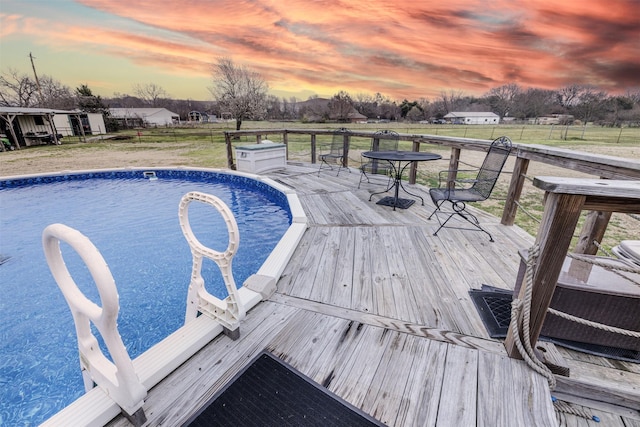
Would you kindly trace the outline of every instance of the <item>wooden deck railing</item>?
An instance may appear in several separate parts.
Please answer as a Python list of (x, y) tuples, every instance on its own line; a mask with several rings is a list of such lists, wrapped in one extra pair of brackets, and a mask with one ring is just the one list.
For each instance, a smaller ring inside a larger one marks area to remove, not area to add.
[[(519, 331), (521, 335), (528, 334), (531, 343), (536, 343), (540, 334), (549, 307), (551, 303), (564, 261), (569, 249), (573, 234), (582, 210), (630, 213), (640, 213), (640, 182), (636, 183), (628, 180), (609, 180), (549, 177), (537, 177), (533, 184), (545, 192), (545, 203), (543, 217), (536, 239), (539, 251), (537, 264), (532, 272), (530, 324), (529, 331)], [(512, 357), (519, 357), (519, 352), (516, 347), (514, 326), (510, 326), (505, 344), (508, 354)], [(525, 284), (521, 285), (518, 297), (524, 300)], [(608, 284), (601, 284), (605, 290)]]
[[(501, 221), (505, 225), (513, 225), (530, 161), (539, 162), (596, 176), (600, 178), (623, 180), (640, 180), (640, 160), (622, 158), (588, 153), (541, 145), (527, 144), (515, 144), (512, 154), (516, 159)], [(453, 170), (458, 169), (461, 150), (487, 151), (491, 141), (466, 138), (419, 134), (400, 134), (398, 138), (402, 141), (412, 141), (412, 151), (420, 151), (424, 144), (430, 144), (450, 147), (451, 151), (449, 169)], [(308, 129), (265, 129), (245, 131), (225, 131), (225, 139), (227, 146), (228, 168), (235, 169), (232, 140), (234, 137), (247, 136), (256, 136), (256, 143), (260, 143), (264, 136), (273, 135), (280, 135), (288, 150), (288, 135), (310, 135), (310, 161), (315, 164), (318, 156), (317, 135), (333, 135), (333, 130), (329, 129), (314, 130)], [(591, 243), (595, 240), (601, 241), (612, 213), (604, 211), (590, 211), (580, 236), (576, 252), (595, 255), (597, 247)], [(351, 131), (345, 144), (345, 166), (348, 166), (349, 138), (373, 138), (374, 131)], [(415, 184), (417, 173), (416, 164), (412, 164), (409, 175), (409, 183)]]

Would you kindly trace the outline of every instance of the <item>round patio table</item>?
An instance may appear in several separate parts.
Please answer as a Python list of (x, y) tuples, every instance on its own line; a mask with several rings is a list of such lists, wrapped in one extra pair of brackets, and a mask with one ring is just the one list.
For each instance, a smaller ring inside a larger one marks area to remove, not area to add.
[(388, 196), (383, 198), (376, 203), (380, 205), (392, 206), (394, 211), (397, 207), (403, 209), (407, 209), (416, 201), (412, 199), (399, 198), (399, 191), (400, 188), (409, 195), (419, 198), (424, 206), (424, 199), (420, 196), (410, 192), (402, 185), (402, 175), (407, 166), (415, 162), (438, 160), (442, 158), (439, 154), (423, 152), (403, 151), (368, 151), (362, 153), (362, 156), (370, 159), (387, 161), (391, 165), (393, 178), (392, 184), (385, 190), (371, 194), (369, 200), (375, 195), (385, 193), (394, 188), (394, 196)]

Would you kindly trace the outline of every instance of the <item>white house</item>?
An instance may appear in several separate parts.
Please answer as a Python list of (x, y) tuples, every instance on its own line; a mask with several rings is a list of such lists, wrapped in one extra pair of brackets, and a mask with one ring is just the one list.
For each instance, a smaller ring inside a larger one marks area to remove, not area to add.
[(111, 118), (120, 121), (123, 127), (142, 126), (171, 126), (180, 122), (179, 115), (170, 111), (165, 108), (110, 108), (109, 110)]
[(500, 118), (497, 114), (490, 112), (451, 112), (444, 116), (444, 119), (454, 124), (471, 124), (475, 125), (482, 124), (499, 124)]

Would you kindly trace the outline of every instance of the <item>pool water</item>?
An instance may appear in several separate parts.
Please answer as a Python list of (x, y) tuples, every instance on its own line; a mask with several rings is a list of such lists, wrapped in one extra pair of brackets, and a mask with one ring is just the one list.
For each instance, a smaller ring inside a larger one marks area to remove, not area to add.
[[(240, 245), (233, 262), (234, 277), (238, 286), (258, 270), (291, 223), (291, 215), (284, 195), (261, 183), (234, 175), (186, 171), (157, 171), (158, 180), (144, 179), (141, 171), (120, 173), (94, 174), (0, 183), (0, 425), (36, 425), (47, 419), (84, 393), (78, 358), (75, 328), (70, 311), (46, 264), (41, 242), (43, 229), (51, 223), (63, 223), (85, 234), (101, 252), (113, 275), (120, 295), (119, 330), (132, 360), (180, 327), (184, 321), (187, 291), (191, 272), (191, 253), (181, 231), (178, 218), (178, 205), (182, 196), (190, 191), (200, 191), (215, 195), (225, 202), (234, 213), (239, 227)], [(221, 252), (228, 246), (227, 226), (215, 209), (202, 203), (190, 203), (189, 216), (192, 229), (201, 243)], [(64, 259), (79, 288), (93, 301), (100, 304), (97, 290), (86, 268), (76, 253), (63, 242), (61, 246)], [(212, 261), (204, 260), (203, 275), (208, 291), (221, 299), (227, 294), (218, 268)]]

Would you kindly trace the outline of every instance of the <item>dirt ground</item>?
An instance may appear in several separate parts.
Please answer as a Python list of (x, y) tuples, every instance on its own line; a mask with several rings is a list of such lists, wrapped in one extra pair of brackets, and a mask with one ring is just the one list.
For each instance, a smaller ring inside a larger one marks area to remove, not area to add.
[(105, 147), (94, 148), (89, 146), (72, 150), (58, 150), (56, 146), (31, 147), (13, 151), (0, 153), (0, 176), (4, 177), (52, 172), (85, 170), (111, 168), (136, 167), (185, 166), (203, 166), (198, 158), (186, 156), (191, 150), (191, 144), (173, 144), (159, 149), (157, 144), (136, 144), (135, 150), (131, 150), (131, 144), (113, 143)]

